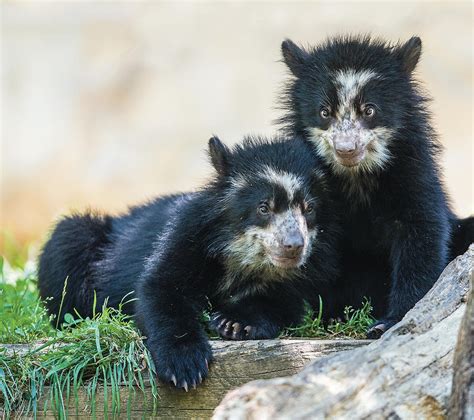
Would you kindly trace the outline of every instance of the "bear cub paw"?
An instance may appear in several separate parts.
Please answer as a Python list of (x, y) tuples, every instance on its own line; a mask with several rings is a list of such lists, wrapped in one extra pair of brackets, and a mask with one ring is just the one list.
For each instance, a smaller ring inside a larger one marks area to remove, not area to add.
[(382, 319), (375, 322), (375, 323), (371, 325), (367, 332), (367, 338), (370, 339), (378, 339), (389, 329), (395, 325), (398, 321), (393, 319)]
[(192, 345), (178, 345), (171, 348), (158, 348), (152, 352), (156, 367), (157, 375), (162, 382), (173, 384), (175, 387), (184, 389), (186, 392), (191, 388), (195, 388), (208, 376), (209, 368), (209, 364), (212, 360), (212, 352), (208, 342), (203, 342)]
[(218, 312), (217, 312), (212, 315), (210, 326), (217, 332), (221, 338), (229, 340), (244, 340), (267, 339), (274, 338), (278, 335), (279, 328), (275, 325), (268, 321), (261, 320), (252, 322), (230, 317)]

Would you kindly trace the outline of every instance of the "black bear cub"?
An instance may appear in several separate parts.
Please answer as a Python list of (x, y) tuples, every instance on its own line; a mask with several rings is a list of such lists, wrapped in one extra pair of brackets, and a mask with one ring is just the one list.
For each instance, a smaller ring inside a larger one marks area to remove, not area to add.
[[(42, 298), (46, 300), (49, 312), (62, 318), (66, 312), (78, 311), (81, 316), (91, 316), (95, 291), (99, 308), (107, 297), (111, 306), (117, 306), (127, 292), (135, 291), (137, 299), (128, 310), (147, 339), (146, 343), (153, 357), (160, 378), (184, 389), (198, 384), (208, 375), (208, 364), (212, 358), (211, 349), (200, 321), (200, 314), (210, 303), (214, 311), (212, 325), (223, 337), (231, 339), (274, 338), (282, 328), (298, 322), (302, 319), (304, 294), (309, 283), (334, 278), (337, 270), (336, 253), (333, 248), (337, 234), (326, 185), (308, 144), (302, 140), (248, 138), (231, 150), (214, 137), (209, 142), (210, 157), (216, 172), (214, 179), (197, 192), (164, 197), (142, 206), (132, 208), (126, 215), (115, 217), (89, 214), (66, 217), (57, 225), (40, 258), (39, 269), (39, 285)], [(61, 295), (66, 278), (66, 294), (60, 314)]]
[(449, 260), (464, 252), (474, 239), (474, 218), (459, 220), (451, 211), (442, 185), (438, 163), (440, 147), (431, 125), (427, 102), (412, 75), (421, 53), (421, 39), (414, 37), (404, 44), (391, 45), (368, 37), (336, 37), (306, 51), (287, 39), (282, 45), (283, 57), (293, 76), (286, 87), (283, 98), (283, 107), (286, 113), (280, 121), (288, 135), (301, 135), (312, 144), (329, 175), (328, 183), (345, 209), (342, 225), (343, 272), (338, 282), (323, 286), (314, 293), (322, 294), (327, 316), (340, 317), (345, 305), (358, 305), (364, 296), (370, 297), (379, 321), (369, 330), (369, 337), (376, 338), (401, 319), (432, 286)]

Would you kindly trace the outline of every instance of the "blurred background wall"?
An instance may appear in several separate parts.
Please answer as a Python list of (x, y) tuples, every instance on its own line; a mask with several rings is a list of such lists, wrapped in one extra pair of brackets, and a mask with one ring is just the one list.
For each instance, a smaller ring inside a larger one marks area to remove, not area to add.
[(280, 43), (285, 36), (302, 43), (317, 43), (329, 35), (351, 32), (368, 32), (396, 41), (418, 33), (423, 39), (423, 57), (417, 73), (433, 97), (434, 122), (445, 148), (443, 163), (446, 182), (456, 211), (463, 216), (473, 212), (473, 169), (472, 110), (473, 56), (472, 33), (472, 2), (258, 2), (105, 2), (60, 2), (36, 3), (7, 1), (1, 4), (2, 91), (1, 96), (1, 227), (10, 239), (21, 243), (42, 241), (52, 221), (62, 213), (91, 206), (114, 213), (157, 194), (196, 188), (211, 174), (204, 152), (208, 137), (215, 132), (227, 143), (234, 143), (247, 133), (272, 134), (275, 130), (271, 123), (279, 114), (274, 102), (286, 72), (280, 60)]

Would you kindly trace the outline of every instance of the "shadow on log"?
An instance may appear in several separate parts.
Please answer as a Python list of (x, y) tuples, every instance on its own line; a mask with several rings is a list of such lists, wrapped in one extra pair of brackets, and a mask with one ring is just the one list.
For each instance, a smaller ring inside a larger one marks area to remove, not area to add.
[[(473, 269), (474, 245), (467, 252), (449, 264), (431, 290), (403, 319), (379, 340), (365, 347), (322, 358), (311, 364), (298, 374), (284, 378), (254, 381), (229, 393), (215, 411), (214, 420), (235, 419), (314, 419), (325, 418), (352, 419), (371, 418), (434, 419), (448, 417), (453, 376), (453, 361), (458, 333), (466, 306), (469, 284)], [(471, 289), (470, 306), (460, 331), (455, 365), (458, 370), (454, 378), (454, 390), (449, 418), (472, 418), (473, 402), (473, 310)]]

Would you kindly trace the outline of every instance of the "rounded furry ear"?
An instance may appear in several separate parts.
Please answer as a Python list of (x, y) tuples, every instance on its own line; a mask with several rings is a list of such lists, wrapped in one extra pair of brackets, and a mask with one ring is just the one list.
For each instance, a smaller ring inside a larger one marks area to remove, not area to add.
[(421, 54), (422, 47), (422, 43), (421, 39), (417, 36), (412, 36), (407, 42), (397, 49), (396, 53), (400, 60), (403, 68), (407, 74), (411, 74), (415, 68), (420, 58)]
[(224, 176), (228, 175), (230, 171), (230, 160), (231, 152), (227, 146), (225, 146), (217, 136), (214, 136), (209, 139), (208, 145), (209, 149), (209, 155), (211, 159), (211, 162), (218, 174)]
[(283, 58), (285, 63), (291, 71), (296, 77), (300, 77), (302, 73), (307, 60), (309, 56), (309, 54), (290, 40), (288, 38), (282, 42), (281, 47)]

